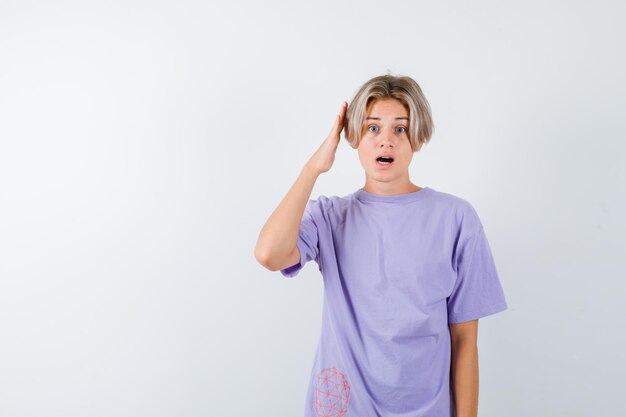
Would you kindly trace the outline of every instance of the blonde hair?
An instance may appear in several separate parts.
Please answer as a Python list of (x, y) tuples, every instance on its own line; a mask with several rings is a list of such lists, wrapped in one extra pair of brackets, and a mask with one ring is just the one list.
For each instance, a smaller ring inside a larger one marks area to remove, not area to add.
[(396, 76), (388, 74), (374, 77), (361, 86), (349, 105), (345, 116), (344, 127), (344, 136), (352, 148), (357, 148), (363, 133), (364, 125), (364, 120), (370, 107), (376, 100), (390, 98), (398, 100), (407, 110), (409, 114), (409, 123), (408, 134), (413, 152), (419, 151), (424, 143), (429, 142), (434, 128), (430, 106), (417, 82), (407, 76)]

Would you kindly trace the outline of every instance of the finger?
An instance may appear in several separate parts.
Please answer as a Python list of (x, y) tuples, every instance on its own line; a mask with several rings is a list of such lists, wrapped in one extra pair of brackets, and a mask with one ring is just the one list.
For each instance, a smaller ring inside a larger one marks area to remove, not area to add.
[(341, 129), (342, 131), (343, 125), (343, 119), (345, 114), (346, 102), (344, 101), (340, 110), (340, 113), (336, 116), (332, 127), (329, 133), (329, 136), (338, 134)]
[(342, 104), (341, 112), (340, 110), (341, 121), (343, 121), (347, 112), (347, 106), (348, 108), (347, 102), (343, 101), (345, 102)]
[(340, 122), (339, 120), (339, 116), (336, 116), (333, 124), (328, 134), (328, 136), (330, 136), (334, 135), (337, 129)]

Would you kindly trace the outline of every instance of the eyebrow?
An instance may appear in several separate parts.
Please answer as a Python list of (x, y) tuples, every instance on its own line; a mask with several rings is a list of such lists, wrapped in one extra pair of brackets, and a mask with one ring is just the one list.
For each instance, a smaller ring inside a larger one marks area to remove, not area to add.
[[(366, 117), (366, 121), (368, 119), (380, 120), (382, 118), (376, 117)], [(407, 117), (396, 117), (395, 120), (399, 120), (403, 119), (405, 120), (409, 120), (409, 118)]]

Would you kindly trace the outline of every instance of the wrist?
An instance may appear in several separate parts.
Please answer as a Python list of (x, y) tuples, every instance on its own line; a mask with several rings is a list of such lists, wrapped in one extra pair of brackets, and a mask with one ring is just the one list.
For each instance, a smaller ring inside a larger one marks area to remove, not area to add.
[(304, 172), (307, 174), (317, 177), (322, 173), (319, 169), (307, 163), (302, 170)]

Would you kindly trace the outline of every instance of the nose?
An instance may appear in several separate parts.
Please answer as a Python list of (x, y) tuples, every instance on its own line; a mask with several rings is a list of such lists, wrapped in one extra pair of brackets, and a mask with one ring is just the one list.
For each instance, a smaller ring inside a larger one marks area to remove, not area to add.
[(381, 148), (389, 147), (393, 147), (394, 145), (394, 139), (393, 132), (392, 132), (388, 130), (384, 130), (379, 136), (380, 140), (379, 144)]

